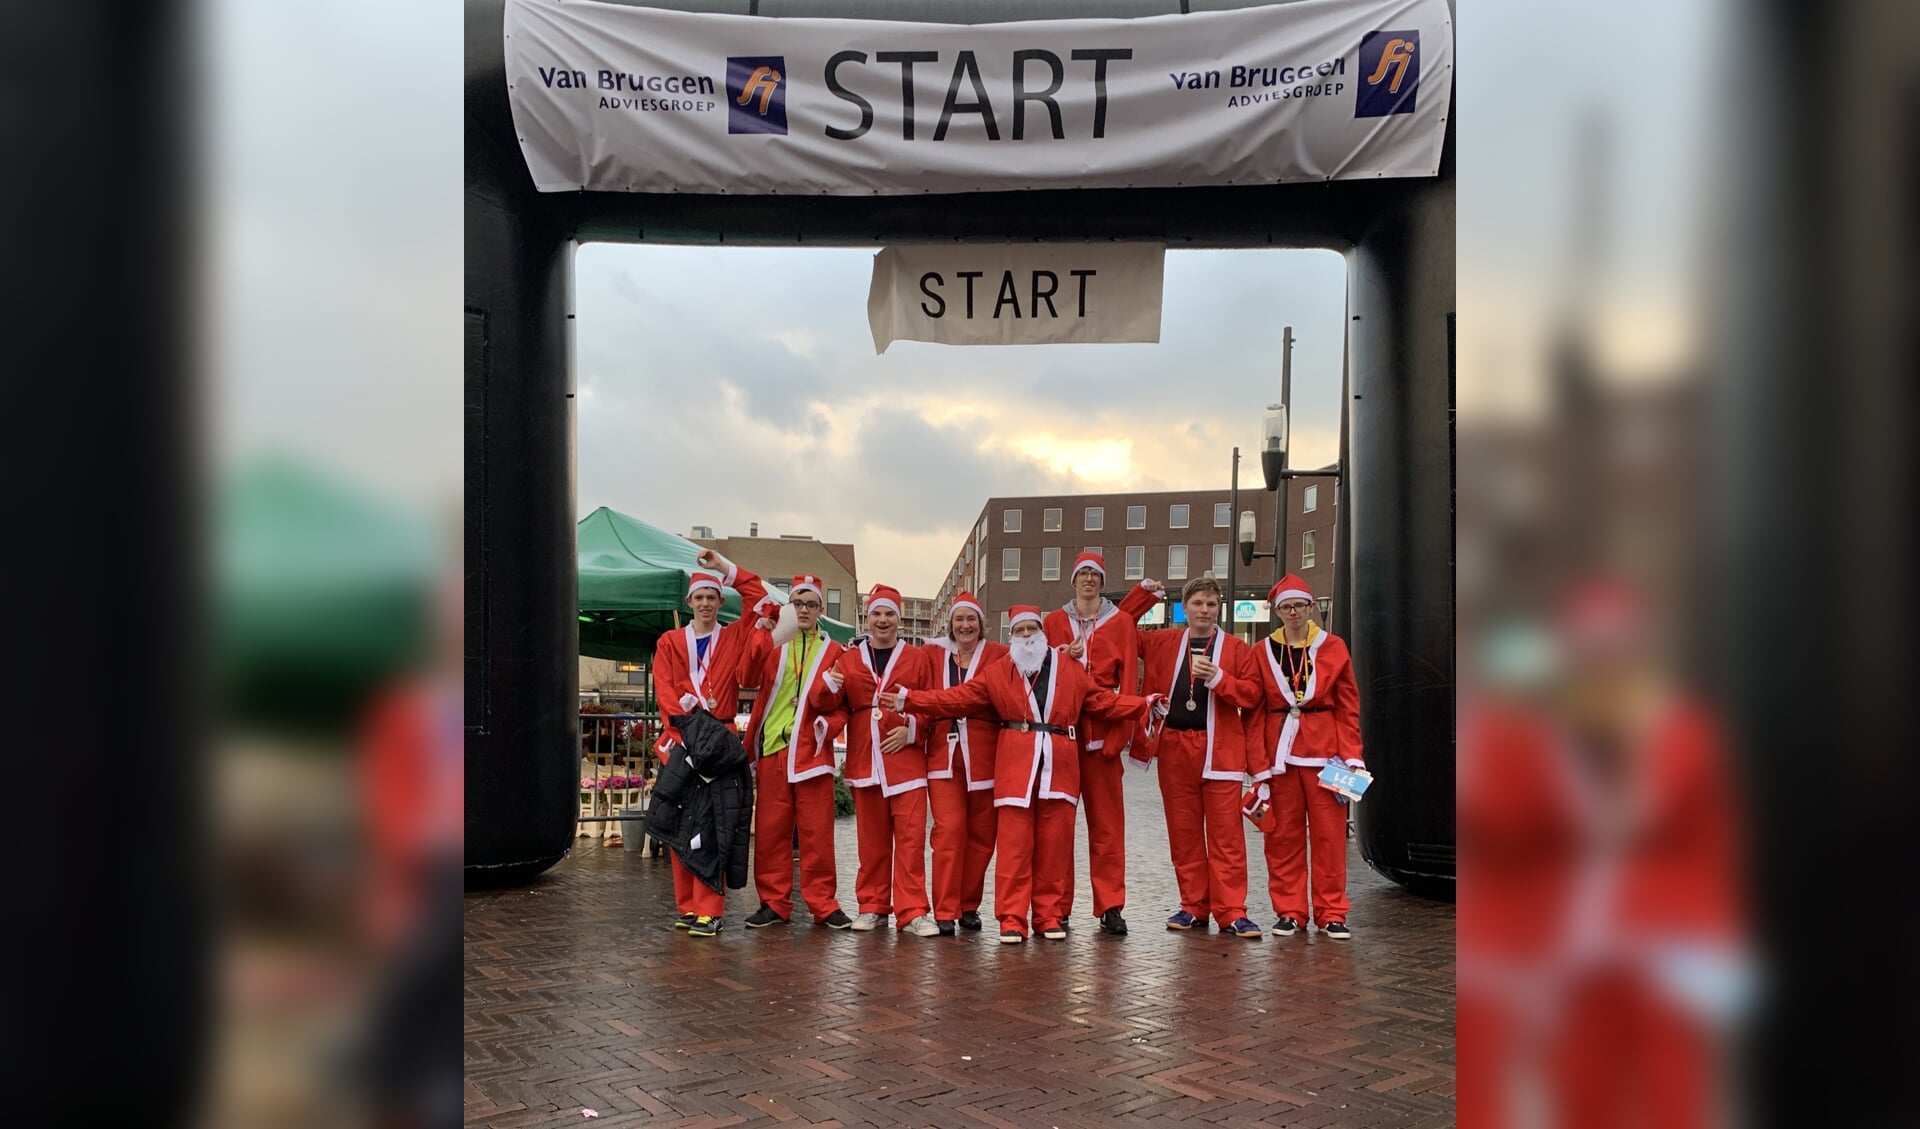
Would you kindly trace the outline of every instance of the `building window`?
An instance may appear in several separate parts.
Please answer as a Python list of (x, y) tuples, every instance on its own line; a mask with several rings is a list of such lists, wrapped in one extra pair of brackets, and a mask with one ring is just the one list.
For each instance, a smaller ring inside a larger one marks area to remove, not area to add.
[(1102, 546), (1092, 545), (1083, 547), (1082, 552), (1088, 554), (1104, 557)]
[(828, 617), (837, 620), (841, 620), (842, 602), (842, 592), (838, 589), (828, 589), (826, 594), (825, 613)]
[(1084, 512), (1084, 529), (1088, 531), (1097, 531), (1103, 529), (1104, 507), (1087, 507)]
[(1061, 549), (1057, 547), (1047, 547), (1042, 549), (1043, 555), (1041, 580), (1056, 581), (1060, 578), (1061, 556)]
[(1182, 545), (1173, 545), (1168, 548), (1167, 580), (1182, 580), (1187, 579), (1189, 551), (1188, 546)]
[(1126, 513), (1127, 529), (1132, 530), (1142, 530), (1146, 528), (1146, 506), (1129, 506)]
[(1184, 529), (1189, 527), (1190, 515), (1190, 506), (1186, 504), (1170, 505), (1169, 516), (1169, 527), (1173, 529)]
[(1317, 508), (1317, 484), (1306, 486), (1304, 490), (1303, 512), (1314, 512)]
[(1021, 532), (1023, 511), (1016, 509), (1010, 509), (1003, 512), (1003, 532), (1012, 533)]
[(1045, 508), (1043, 512), (1043, 531), (1048, 532), (1057, 532), (1061, 530), (1063, 518), (1063, 510), (1059, 508)]
[(1228, 557), (1230, 546), (1223, 544), (1217, 544), (1213, 546), (1212, 559), (1212, 573), (1216, 578), (1224, 580), (1227, 575), (1229, 566)]
[(1309, 530), (1302, 533), (1300, 568), (1304, 570), (1314, 568), (1316, 559), (1316, 531)]
[(979, 522), (977, 529), (977, 538), (980, 544), (984, 546), (985, 540), (987, 535), (988, 519), (984, 513)]
[(784, 580), (772, 579), (766, 582), (783, 593), (790, 592), (791, 580)]
[(999, 625), (1000, 640), (1003, 644), (1010, 641), (1010, 636), (1009, 613), (1006, 611), (1001, 611), (999, 618)]
[(1132, 580), (1138, 580), (1144, 578), (1144, 560), (1145, 548), (1141, 546), (1130, 546), (1125, 549), (1125, 579)]
[(1007, 548), (1003, 550), (1002, 563), (1002, 581), (1017, 581), (1020, 576), (1020, 548)]
[(974, 587), (976, 592), (984, 586), (985, 575), (985, 555), (981, 552), (974, 563)]
[(1230, 528), (1232, 524), (1231, 505), (1225, 501), (1214, 505), (1214, 511), (1213, 524), (1215, 528)]

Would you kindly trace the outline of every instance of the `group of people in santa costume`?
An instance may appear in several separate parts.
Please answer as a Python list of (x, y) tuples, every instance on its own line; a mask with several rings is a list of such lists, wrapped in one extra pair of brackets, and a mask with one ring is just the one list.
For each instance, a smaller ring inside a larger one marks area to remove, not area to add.
[[(900, 595), (882, 584), (868, 595), (864, 636), (845, 648), (819, 630), (823, 594), (818, 577), (796, 576), (778, 614), (760, 579), (707, 549), (688, 592), (694, 622), (660, 641), (654, 675), (663, 710), (705, 708), (725, 719), (743, 687), (758, 691), (743, 740), (756, 765), (754, 881), (762, 904), (745, 922), (750, 929), (786, 923), (794, 911), (792, 845), (798, 839), (801, 895), (816, 925), (870, 931), (892, 919), (901, 932), (924, 938), (980, 929), (987, 866), (994, 864), (994, 915), (1002, 943), (1065, 938), (1074, 904), (1075, 810), (1086, 809), (1093, 914), (1104, 933), (1126, 934), (1124, 771), (1129, 764), (1158, 771), (1181, 906), (1166, 922), (1175, 931), (1218, 924), (1223, 933), (1252, 940), (1264, 932), (1248, 916), (1244, 813), (1263, 830), (1277, 933), (1291, 935), (1313, 916), (1329, 938), (1346, 939), (1344, 798), (1318, 785), (1318, 770), (1331, 760), (1363, 770), (1355, 683), (1345, 645), (1310, 621), (1311, 593), (1298, 577), (1284, 577), (1270, 594), (1283, 626), (1252, 647), (1219, 627), (1222, 590), (1210, 575), (1189, 582), (1181, 594), (1188, 626), (1142, 633), (1136, 623), (1164, 597), (1164, 584), (1144, 580), (1116, 604), (1102, 595), (1107, 570), (1097, 553), (1075, 561), (1072, 602), (1044, 614), (1035, 606), (1009, 608), (1010, 643), (988, 642), (982, 605), (966, 592), (953, 601), (947, 635), (921, 647), (900, 640)], [(844, 776), (854, 795), (858, 860), (853, 917), (837, 901), (834, 847), (834, 742), (845, 737)], [(678, 924), (697, 937), (719, 930), (724, 897), (688, 876), (675, 859)], [(724, 629), (716, 624), (723, 586), (739, 591), (744, 614)], [(672, 730), (662, 737), (662, 756), (672, 756)], [(931, 814), (931, 888), (926, 862)]]

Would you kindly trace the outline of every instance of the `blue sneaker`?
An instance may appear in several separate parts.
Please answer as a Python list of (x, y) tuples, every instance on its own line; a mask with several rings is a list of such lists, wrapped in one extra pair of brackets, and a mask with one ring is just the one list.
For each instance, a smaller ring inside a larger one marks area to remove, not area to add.
[(1203, 924), (1203, 920), (1182, 909), (1167, 919), (1167, 928), (1171, 930), (1186, 931)]
[(1262, 931), (1256, 923), (1246, 916), (1241, 916), (1222, 929), (1224, 933), (1243, 939), (1261, 939)]

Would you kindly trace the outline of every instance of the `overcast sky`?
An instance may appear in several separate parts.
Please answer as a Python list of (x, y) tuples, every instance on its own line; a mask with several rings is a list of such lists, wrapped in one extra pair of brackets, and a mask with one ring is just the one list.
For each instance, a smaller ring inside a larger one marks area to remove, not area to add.
[[(797, 533), (856, 544), (861, 584), (891, 583), (911, 595), (933, 596), (986, 497), (1011, 495), (1227, 487), (1235, 444), (1252, 453), (1265, 405), (1278, 400), (1282, 328), (1294, 326), (1295, 465), (1322, 464), (1336, 457), (1345, 262), (1334, 253), (1299, 251), (1168, 251), (1159, 344), (955, 347), (901, 341), (876, 357), (865, 313), (873, 251), (589, 245), (578, 254), (578, 504), (581, 517), (603, 504), (682, 534), (699, 523), (722, 535)], [(741, 317), (741, 280), (752, 280), (752, 317)]]

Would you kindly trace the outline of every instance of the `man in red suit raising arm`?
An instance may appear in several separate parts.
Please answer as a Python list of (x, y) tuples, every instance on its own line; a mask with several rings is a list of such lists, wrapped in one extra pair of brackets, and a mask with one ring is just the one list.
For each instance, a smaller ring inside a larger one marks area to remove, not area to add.
[[(741, 664), (759, 616), (772, 607), (760, 578), (734, 565), (712, 549), (702, 549), (697, 560), (702, 570), (691, 575), (686, 599), (693, 611), (693, 622), (679, 630), (662, 635), (656, 646), (654, 665), (655, 693), (663, 719), (703, 708), (731, 726), (738, 707)], [(678, 919), (676, 926), (696, 937), (713, 937), (723, 925), (724, 895), (694, 878), (675, 855), (672, 861)], [(717, 622), (723, 599), (723, 587), (733, 587), (742, 599), (740, 619), (722, 629)], [(663, 761), (670, 759), (682, 744), (679, 733), (667, 724), (656, 747)]]

